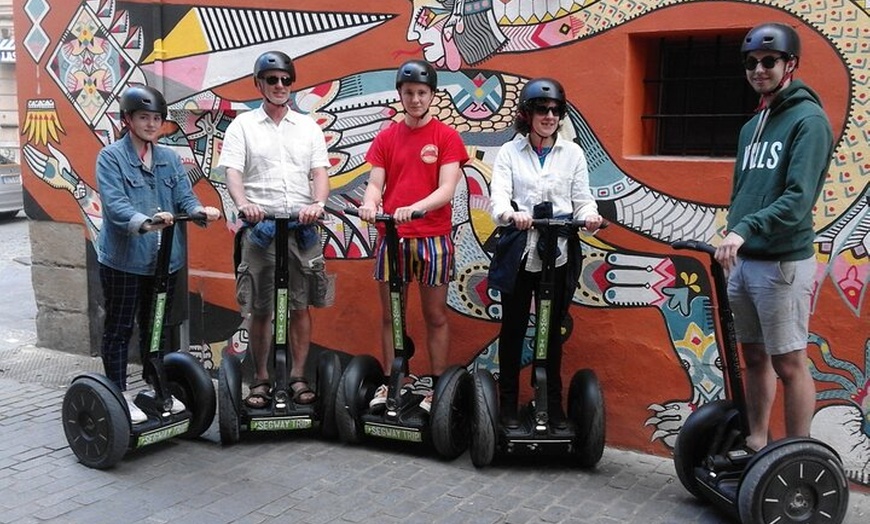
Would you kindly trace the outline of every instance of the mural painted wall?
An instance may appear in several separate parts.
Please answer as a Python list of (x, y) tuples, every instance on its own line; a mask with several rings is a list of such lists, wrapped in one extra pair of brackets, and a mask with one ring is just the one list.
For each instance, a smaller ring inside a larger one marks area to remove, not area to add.
[[(520, 88), (533, 76), (554, 76), (566, 85), (571, 110), (561, 134), (582, 144), (589, 160), (591, 181), (602, 212), (615, 226), (584, 240), (585, 265), (567, 324), (565, 376), (582, 367), (595, 368), (605, 390), (608, 444), (667, 455), (684, 420), (697, 407), (723, 395), (723, 376), (717, 360), (720, 342), (709, 314), (711, 287), (705, 259), (672, 251), (668, 243), (682, 238), (718, 242), (724, 227), (733, 159), (653, 157), (642, 152), (643, 45), (657, 35), (726, 30), (740, 34), (760, 21), (777, 20), (796, 26), (805, 48), (799, 75), (820, 93), (834, 128), (837, 145), (822, 197), (815, 208), (817, 271), (808, 353), (819, 399), (812, 432), (838, 449), (853, 482), (870, 485), (870, 308), (865, 300), (870, 274), (870, 214), (867, 199), (870, 175), (870, 7), (866, 2), (835, 0), (801, 1), (496, 0), (287, 0), (119, 1), (15, 0), (22, 153), (30, 218), (81, 225), (81, 237), (70, 241), (92, 244), (101, 231), (101, 205), (93, 174), (96, 152), (113, 138), (118, 127), (117, 95), (130, 83), (146, 83), (163, 91), (172, 106), (164, 142), (181, 154), (200, 199), (223, 210), (227, 220), (206, 230), (191, 230), (190, 289), (193, 349), (212, 370), (219, 365), (222, 351), (246, 352), (246, 334), (234, 300), (231, 243), (239, 222), (217, 162), (224, 130), (235, 115), (259, 104), (249, 75), (256, 55), (277, 48), (294, 57), (298, 73), (293, 105), (321, 124), (330, 148), (331, 207), (339, 209), (361, 197), (369, 168), (363, 157), (376, 132), (400, 117), (400, 105), (393, 84), (395, 67), (406, 59), (424, 57), (440, 70), (436, 116), (459, 129), (472, 159), (453, 203), (458, 277), (450, 290), (452, 359), (498, 372), (496, 340), (500, 315), (500, 297), (487, 291), (486, 276), (494, 224), (488, 214), (490, 167), (498, 147), (515, 136), (511, 124)], [(374, 229), (354, 218), (335, 213), (327, 219), (323, 237), (331, 271), (338, 273), (336, 306), (315, 312), (313, 341), (317, 347), (378, 355), (376, 288), (371, 276)], [(412, 336), (423, 339), (414, 291), (408, 313)], [(413, 364), (425, 373), (425, 359)]]

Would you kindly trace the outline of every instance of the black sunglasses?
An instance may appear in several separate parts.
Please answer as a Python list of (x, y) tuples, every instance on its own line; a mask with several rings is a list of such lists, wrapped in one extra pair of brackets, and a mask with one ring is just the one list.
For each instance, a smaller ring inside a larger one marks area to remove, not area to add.
[(554, 106), (542, 105), (533, 105), (531, 109), (536, 114), (540, 116), (545, 116), (549, 113), (552, 113), (552, 115), (560, 118), (564, 116), (565, 112), (565, 108), (559, 105)]
[(743, 66), (748, 71), (756, 70), (755, 69), (760, 62), (764, 69), (771, 69), (775, 67), (777, 61), (785, 58), (781, 56), (766, 56), (759, 60), (754, 57), (750, 56), (745, 59)]
[(286, 87), (290, 86), (292, 82), (291, 78), (286, 76), (282, 77), (274, 76), (267, 77), (261, 77), (268, 85), (273, 86), (277, 84), (280, 80), (281, 84)]

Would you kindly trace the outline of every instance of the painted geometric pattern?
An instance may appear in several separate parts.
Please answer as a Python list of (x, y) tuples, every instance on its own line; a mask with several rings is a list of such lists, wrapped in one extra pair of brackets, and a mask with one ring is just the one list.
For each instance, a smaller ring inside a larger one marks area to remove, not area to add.
[(195, 9), (203, 25), (204, 32), (212, 50), (220, 50), (242, 47), (262, 42), (277, 40), (291, 36), (320, 33), (329, 30), (383, 21), (389, 19), (392, 15), (378, 15), (351, 13), (319, 13), (269, 10), (245, 10), (204, 7)]
[(117, 42), (111, 37), (103, 24), (96, 18), (96, 14), (87, 5), (83, 5), (77, 12), (64, 32), (48, 63), (48, 71), (61, 90), (87, 123), (92, 126), (100, 119), (112, 101), (117, 90), (125, 84), (134, 64), (123, 52)]
[(32, 21), (33, 25), (23, 40), (23, 45), (35, 62), (39, 62), (50, 44), (50, 38), (41, 26), (42, 19), (46, 16), (51, 8), (45, 0), (28, 0), (24, 6), (25, 15)]

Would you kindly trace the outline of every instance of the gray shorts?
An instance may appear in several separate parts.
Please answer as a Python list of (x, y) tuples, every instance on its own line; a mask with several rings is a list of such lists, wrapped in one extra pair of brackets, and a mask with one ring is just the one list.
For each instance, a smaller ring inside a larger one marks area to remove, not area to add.
[(763, 344), (770, 355), (779, 355), (807, 348), (811, 299), (815, 281), (816, 257), (798, 261), (769, 261), (739, 258), (729, 276), (728, 293), (735, 320), (735, 328), (738, 340), (742, 343)]
[[(289, 294), (288, 301), (288, 310), (303, 310), (309, 307), (328, 307), (334, 302), (334, 275), (327, 274), (321, 245), (318, 241), (309, 249), (302, 251), (292, 233), (288, 241)], [(270, 314), (274, 309), (275, 251), (275, 241), (266, 250), (258, 246), (249, 239), (250, 230), (244, 230), (241, 244), (241, 259), (237, 269), (236, 288), (236, 297), (243, 315), (246, 316), (251, 313), (262, 314)]]

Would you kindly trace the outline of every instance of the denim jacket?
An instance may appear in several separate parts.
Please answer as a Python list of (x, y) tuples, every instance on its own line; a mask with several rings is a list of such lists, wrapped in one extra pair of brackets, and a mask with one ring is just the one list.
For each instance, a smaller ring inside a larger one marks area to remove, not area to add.
[[(103, 208), (103, 221), (96, 245), (97, 256), (100, 263), (117, 270), (140, 275), (154, 275), (158, 245), (158, 232), (140, 233), (140, 229), (146, 220), (159, 211), (193, 214), (203, 209), (192, 188), (178, 155), (169, 148), (155, 145), (152, 152), (152, 165), (150, 169), (144, 166), (128, 133), (121, 139), (103, 148), (98, 155), (96, 166), (96, 178)], [(170, 272), (179, 271), (186, 262), (186, 239), (181, 227), (175, 233), (170, 263)]]

